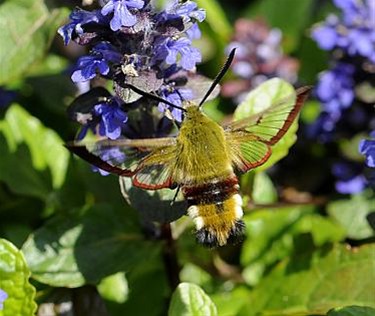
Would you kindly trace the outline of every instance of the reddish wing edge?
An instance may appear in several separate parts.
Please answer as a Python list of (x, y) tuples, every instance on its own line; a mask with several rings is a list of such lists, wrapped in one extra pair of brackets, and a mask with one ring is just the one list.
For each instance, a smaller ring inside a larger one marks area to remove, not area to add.
[(128, 170), (117, 167), (109, 164), (103, 160), (99, 157), (89, 152), (85, 146), (70, 145), (66, 144), (64, 146), (70, 151), (84, 160), (93, 165), (107, 172), (121, 176), (128, 177), (132, 177), (132, 181), (134, 186), (144, 189), (149, 190), (156, 190), (164, 188), (172, 188), (174, 187), (171, 176), (165, 182), (155, 185), (149, 185), (138, 181), (136, 174), (143, 168), (141, 165), (133, 171)]
[(140, 182), (138, 180), (135, 174), (135, 177), (132, 178), (132, 181), (133, 185), (139, 188), (147, 190), (157, 190), (165, 188), (172, 188), (174, 187), (174, 183), (172, 182), (172, 178), (170, 177), (163, 183), (162, 183), (155, 185), (151, 185)]
[(133, 176), (136, 172), (137, 171), (131, 171), (126, 169), (122, 169), (118, 167), (110, 165), (99, 157), (94, 155), (88, 151), (86, 147), (84, 146), (78, 146), (65, 144), (64, 146), (70, 151), (91, 164), (101, 169), (110, 173), (116, 174), (120, 176), (124, 176), (129, 177)]
[(305, 86), (300, 88), (299, 87), (296, 91), (296, 96), (297, 94), (295, 105), (292, 110), (289, 114), (285, 121), (284, 125), (280, 128), (279, 132), (268, 141), (263, 142), (269, 145), (273, 145), (277, 143), (285, 134), (294, 121), (294, 120), (299, 113), (302, 107), (302, 106), (308, 97), (310, 92), (312, 88), (312, 86)]

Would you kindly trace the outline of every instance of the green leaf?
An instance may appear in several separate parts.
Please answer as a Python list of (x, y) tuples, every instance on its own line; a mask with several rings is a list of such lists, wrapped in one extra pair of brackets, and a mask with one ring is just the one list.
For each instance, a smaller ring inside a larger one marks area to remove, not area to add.
[(375, 306), (374, 296), (375, 290), (375, 284), (371, 276), (374, 270), (375, 250), (375, 245), (368, 245), (351, 249), (344, 245), (337, 245), (333, 248), (325, 247), (314, 252), (296, 256), (284, 261), (273, 269), (269, 275), (261, 281), (248, 298), (246, 307), (242, 310), (240, 315), (290, 315), (325, 314), (329, 309), (340, 306), (356, 305)]
[(182, 194), (180, 192), (174, 203), (170, 205), (176, 194), (176, 190), (167, 189), (153, 190), (144, 190), (133, 186), (131, 178), (125, 177), (120, 177), (121, 192), (128, 203), (137, 210), (145, 221), (150, 222), (156, 221), (162, 223), (168, 223), (176, 220), (182, 216), (185, 215), (187, 207), (187, 203), (183, 198)]
[(207, 294), (198, 286), (194, 284), (188, 283), (180, 283), (176, 290), (173, 294), (168, 313), (168, 316), (203, 316), (201, 315), (210, 316), (217, 315), (217, 311), (216, 307)]
[(59, 9), (49, 9), (43, 0), (9, 0), (1, 2), (0, 9), (0, 27), (2, 31), (0, 35), (1, 46), (7, 49), (0, 49), (0, 64), (2, 65), (0, 69), (0, 85), (22, 76), (33, 63), (42, 59), (56, 33), (57, 28), (62, 24), (68, 13), (67, 10)]
[(375, 315), (375, 309), (370, 307), (362, 306), (349, 306), (345, 307), (341, 307), (333, 309), (328, 312), (327, 316), (371, 316)]
[(334, 242), (342, 240), (345, 234), (342, 228), (331, 220), (316, 213), (314, 207), (308, 206), (298, 206), (275, 209), (273, 212), (268, 210), (262, 210), (249, 214), (245, 214), (244, 220), (246, 225), (247, 237), (244, 243), (241, 258), (241, 264), (245, 267), (243, 275), (247, 283), (251, 285), (257, 284), (263, 275), (267, 267), (271, 266), (280, 260), (296, 252), (307, 251), (312, 248), (320, 246), (326, 243)]
[(246, 15), (247, 17), (252, 18), (261, 17), (265, 19), (271, 27), (279, 28), (283, 33), (283, 46), (286, 52), (291, 52), (296, 48), (299, 42), (299, 38), (309, 23), (309, 18), (312, 16), (311, 11), (313, 3), (313, 0), (306, 0), (302, 1), (296, 0), (260, 0), (255, 5), (250, 7)]
[(354, 195), (350, 200), (341, 200), (329, 203), (328, 208), (328, 212), (331, 217), (335, 220), (346, 230), (346, 234), (348, 238), (355, 239), (362, 239), (374, 236), (374, 233), (371, 227), (366, 218), (367, 215), (372, 212), (375, 208), (375, 198), (373, 197), (371, 192), (369, 192), (370, 197), (366, 197), (366, 193), (358, 195)]
[(158, 316), (166, 314), (166, 304), (169, 300), (171, 293), (165, 268), (164, 263), (160, 255), (156, 256), (150, 256), (148, 255), (129, 271), (126, 275), (129, 291), (128, 296), (125, 302), (120, 304), (113, 301), (111, 301), (104, 297), (109, 314), (114, 316), (133, 315), (137, 315)]
[(212, 283), (213, 279), (211, 275), (200, 267), (192, 263), (188, 262), (183, 266), (183, 267), (181, 271), (180, 272), (180, 278), (182, 282), (188, 282), (193, 283), (202, 287), (205, 287), (205, 285), (209, 285)]
[[(59, 188), (64, 182), (69, 159), (69, 152), (63, 147), (63, 143), (60, 137), (52, 130), (47, 128), (36, 118), (32, 116), (19, 105), (13, 104), (6, 113), (4, 120), (0, 121), (0, 131), (6, 138), (10, 152), (15, 152), (20, 144), (26, 144), (30, 151), (33, 166), (37, 170), (41, 171), (48, 168), (51, 172), (53, 185), (54, 188)], [(22, 169), (22, 164), (18, 166)]]
[(95, 206), (90, 209), (72, 214), (60, 215), (55, 217), (29, 237), (22, 249), (32, 272), (32, 277), (40, 282), (54, 286), (77, 287), (87, 283), (97, 283), (103, 278), (121, 271), (126, 271), (145, 258), (149, 258), (158, 253), (159, 247), (153, 243), (145, 241), (136, 225), (130, 219), (125, 208), (115, 208), (104, 204)]
[(11, 152), (8, 148), (7, 142), (0, 133), (0, 180), (5, 182), (12, 192), (28, 196), (37, 198), (44, 201), (47, 200), (49, 193), (52, 188), (50, 183), (50, 179), (42, 173), (37, 171), (32, 164), (30, 153), (27, 147), (23, 144), (19, 146)]
[[(237, 108), (234, 114), (234, 120), (239, 120), (260, 112), (274, 105), (278, 102), (283, 101), (287, 98), (295, 95), (295, 91), (292, 85), (282, 79), (274, 78), (265, 82), (253, 90), (249, 92), (245, 99)], [(269, 160), (265, 164), (255, 169), (258, 172), (263, 171), (271, 167), (278, 161), (287, 155), (290, 147), (296, 142), (296, 133), (298, 126), (296, 120), (291, 126), (288, 131), (272, 148), (272, 154)], [(293, 97), (286, 103), (294, 104), (294, 99)]]
[(232, 34), (232, 28), (230, 23), (227, 19), (227, 15), (224, 11), (219, 2), (214, 0), (197, 0), (198, 7), (205, 9), (207, 15), (205, 20), (209, 25), (215, 34), (219, 35), (220, 39), (227, 42)]
[(125, 276), (125, 273), (120, 272), (103, 279), (98, 286), (98, 290), (102, 298), (111, 301), (118, 303), (123, 303), (127, 300), (129, 293), (128, 283)]
[(253, 186), (252, 199), (254, 203), (259, 204), (268, 204), (273, 203), (277, 201), (277, 192), (270, 178), (266, 173), (262, 172), (255, 174), (254, 182)]
[(30, 272), (22, 253), (11, 243), (4, 239), (0, 239), (0, 288), (7, 293), (8, 297), (4, 302), (3, 306), (4, 306), (3, 310), (0, 310), (0, 316), (16, 316), (14, 315), (30, 316), (34, 315), (37, 308), (37, 306), (34, 300), (36, 291), (34, 287), (29, 282)]
[(215, 293), (210, 296), (217, 307), (218, 313), (219, 316), (230, 316), (237, 315), (241, 309), (246, 303), (248, 299), (250, 291), (246, 286), (242, 286), (232, 289), (231, 287), (229, 290), (219, 293)]

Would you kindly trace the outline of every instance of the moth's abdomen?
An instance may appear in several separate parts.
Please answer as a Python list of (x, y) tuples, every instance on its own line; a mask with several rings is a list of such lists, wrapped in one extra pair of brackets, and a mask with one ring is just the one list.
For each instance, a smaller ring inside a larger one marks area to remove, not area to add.
[(189, 204), (188, 213), (190, 217), (194, 220), (196, 227), (196, 235), (198, 242), (210, 247), (222, 246), (228, 243), (233, 243), (242, 238), (244, 231), (244, 224), (241, 219), (243, 215), (242, 206), (242, 199), (239, 193), (239, 188), (238, 181), (235, 175), (233, 175), (225, 180), (213, 181), (204, 185), (198, 186), (183, 187), (183, 192), (185, 197)]

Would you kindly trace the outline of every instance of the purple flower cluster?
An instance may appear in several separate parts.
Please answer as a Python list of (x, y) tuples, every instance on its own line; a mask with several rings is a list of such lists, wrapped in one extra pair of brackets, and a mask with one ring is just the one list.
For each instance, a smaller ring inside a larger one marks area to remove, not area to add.
[[(124, 132), (127, 128), (129, 111), (143, 107), (150, 107), (155, 101), (146, 100), (127, 87), (128, 83), (146, 92), (155, 94), (177, 105), (181, 104), (183, 100), (195, 97), (194, 92), (185, 87), (193, 77), (196, 64), (201, 61), (201, 55), (198, 49), (192, 45), (192, 40), (201, 36), (197, 22), (202, 22), (205, 18), (205, 12), (197, 7), (193, 1), (183, 1), (173, 0), (163, 11), (158, 11), (152, 6), (151, 1), (143, 0), (108, 0), (103, 2), (103, 7), (97, 10), (91, 11), (76, 9), (70, 16), (70, 22), (59, 29), (59, 33), (67, 44), (71, 41), (91, 48), (89, 54), (80, 58), (71, 77), (73, 82), (78, 84), (90, 81), (92, 86), (102, 86), (102, 95), (98, 95), (98, 89), (94, 94), (90, 91), (70, 108), (71, 117), (83, 125), (79, 138), (83, 138), (89, 129), (99, 135), (114, 139), (126, 136)], [(164, 104), (159, 104), (158, 108), (162, 112), (172, 113), (173, 118), (178, 121), (182, 120), (181, 111), (170, 109)], [(109, 92), (104, 89), (103, 79), (113, 81), (113, 92)]]
[(333, 0), (334, 4), (342, 11), (341, 17), (332, 14), (328, 16), (325, 22), (317, 25), (312, 32), (312, 38), (318, 43), (319, 47), (332, 52), (331, 68), (321, 74), (316, 88), (315, 93), (322, 105), (322, 116), (312, 129), (314, 136), (319, 136), (324, 140), (329, 139), (337, 124), (345, 113), (345, 110), (352, 106), (355, 99), (355, 87), (359, 84), (358, 80), (363, 81), (373, 75), (375, 71), (375, 2), (371, 0)]
[[(343, 138), (352, 139), (359, 133), (366, 133), (375, 127), (375, 112), (371, 105), (375, 100), (370, 100), (363, 87), (371, 86), (370, 82), (375, 73), (375, 2), (371, 0), (333, 0), (334, 4), (341, 12), (340, 16), (330, 14), (323, 23), (318, 24), (313, 28), (312, 37), (322, 49), (331, 52), (331, 68), (320, 75), (315, 91), (315, 95), (321, 104), (322, 110), (320, 116), (308, 129), (308, 134), (312, 137), (326, 143), (333, 143)], [(341, 193), (353, 193), (360, 192), (369, 185), (368, 180), (364, 175), (365, 168), (360, 162), (341, 157), (331, 170), (336, 179), (336, 190)], [(361, 152), (368, 157), (367, 153), (372, 151), (366, 149), (367, 143), (361, 146)]]
[(222, 86), (222, 95), (229, 97), (235, 97), (236, 101), (240, 102), (249, 90), (257, 86), (266, 80), (273, 77), (280, 77), (294, 84), (297, 79), (297, 73), (299, 66), (298, 60), (284, 55), (281, 46), (282, 35), (280, 30), (276, 29), (270, 29), (264, 21), (260, 20), (253, 20), (239, 19), (235, 25), (235, 33), (231, 42), (227, 48), (228, 52), (237, 47), (236, 55), (232, 66), (233, 72), (240, 78), (226, 83)]
[(313, 31), (312, 36), (323, 50), (327, 50), (340, 49), (349, 55), (354, 57), (358, 55), (367, 58), (372, 62), (375, 62), (375, 56), (374, 52), (375, 46), (375, 2), (372, 0), (333, 0), (334, 4), (342, 11), (341, 19), (334, 14), (329, 15), (324, 23), (316, 27)]
[(0, 310), (4, 309), (3, 308), (3, 303), (8, 297), (7, 293), (1, 289), (0, 290)]

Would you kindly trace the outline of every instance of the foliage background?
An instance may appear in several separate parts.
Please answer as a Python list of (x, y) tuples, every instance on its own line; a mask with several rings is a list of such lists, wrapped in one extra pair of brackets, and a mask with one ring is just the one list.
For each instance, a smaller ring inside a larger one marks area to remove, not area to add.
[[(76, 48), (65, 49), (56, 32), (78, 1), (6, 0), (0, 2), (1, 47), (0, 52), (0, 85), (18, 93), (10, 106), (0, 108), (0, 236), (13, 244), (3, 240), (0, 246), (0, 287), (10, 295), (0, 315), (32, 315), (36, 305), (30, 299), (34, 294), (26, 278), (31, 273), (30, 283), (36, 288), (35, 300), (39, 306), (38, 315), (92, 315), (309, 315), (346, 315), (373, 315), (375, 306), (374, 231), (370, 224), (375, 208), (373, 192), (369, 190), (349, 196), (336, 193), (329, 170), (336, 153), (324, 144), (306, 139), (303, 134), (304, 126), (315, 119), (319, 111), (318, 103), (312, 99), (302, 112), (299, 140), (287, 157), (266, 172), (249, 173), (241, 177), (242, 190), (245, 200), (249, 201), (244, 219), (247, 226), (246, 240), (241, 244), (213, 250), (205, 249), (195, 243), (191, 222), (185, 215), (172, 225), (173, 243), (169, 237), (168, 226), (159, 227), (157, 235), (147, 212), (138, 212), (126, 203), (121, 194), (117, 176), (103, 177), (93, 172), (85, 162), (74, 158), (63, 147), (63, 142), (75, 138), (77, 126), (68, 120), (65, 111), (77, 92), (69, 77), (69, 66), (83, 52)], [(335, 9), (330, 1), (306, 0), (285, 0), (235, 1), (197, 0), (198, 4), (207, 10), (207, 19), (202, 26), (203, 38), (195, 44), (203, 51), (204, 61), (199, 67), (200, 72), (211, 78), (217, 73), (224, 59), (224, 50), (231, 37), (235, 20), (241, 17), (252, 18), (260, 15), (272, 26), (283, 30), (283, 51), (299, 59), (300, 67), (297, 80), (302, 84), (316, 84), (319, 72), (328, 68), (328, 55), (317, 47), (309, 35), (310, 27)], [(208, 114), (221, 121), (235, 109), (229, 99), (219, 98), (207, 105)], [(27, 307), (22, 313), (11, 310), (21, 302)], [(181, 272), (169, 263), (177, 258)], [(22, 272), (22, 282), (14, 277), (15, 271)], [(16, 291), (20, 293), (18, 302), (11, 299)], [(181, 282), (176, 291), (172, 285)], [(151, 209), (147, 205), (135, 209)], [(20, 262), (16, 271), (13, 262)], [(158, 193), (153, 199), (163, 199)], [(354, 305), (369, 307), (346, 307)]]

